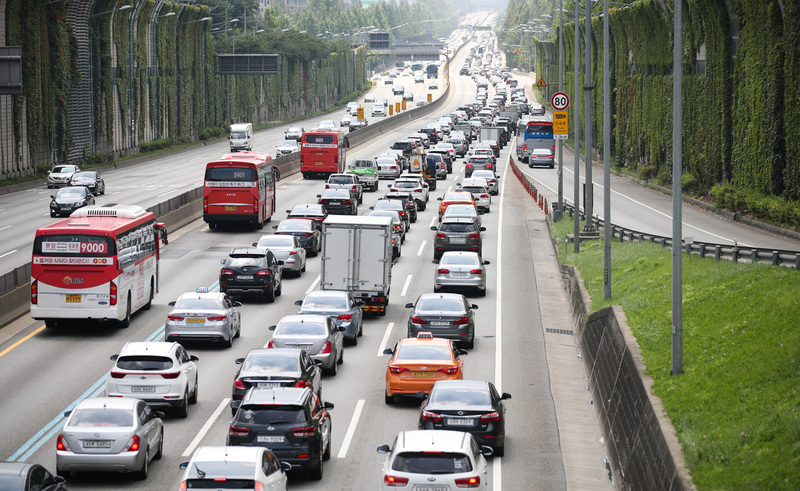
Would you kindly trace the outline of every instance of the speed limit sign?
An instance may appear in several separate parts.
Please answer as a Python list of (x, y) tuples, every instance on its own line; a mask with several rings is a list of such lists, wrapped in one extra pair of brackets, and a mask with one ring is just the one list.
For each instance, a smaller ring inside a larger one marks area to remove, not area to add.
[(554, 110), (561, 111), (566, 110), (569, 106), (570, 101), (569, 97), (566, 93), (558, 92), (552, 95), (551, 104)]

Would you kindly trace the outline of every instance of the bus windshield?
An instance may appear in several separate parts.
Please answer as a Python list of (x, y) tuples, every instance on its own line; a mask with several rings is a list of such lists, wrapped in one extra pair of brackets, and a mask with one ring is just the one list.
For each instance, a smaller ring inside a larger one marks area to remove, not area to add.
[(113, 238), (106, 236), (98, 236), (78, 234), (72, 235), (42, 235), (35, 238), (33, 252), (34, 255), (48, 256), (89, 257), (104, 257), (117, 255), (116, 245)]
[(257, 172), (254, 168), (244, 167), (234, 167), (227, 166), (223, 167), (207, 167), (205, 174), (205, 181), (248, 182), (258, 181)]
[(304, 142), (312, 144), (336, 144), (336, 135), (330, 134), (312, 134), (307, 133), (303, 137)]
[(543, 134), (541, 133), (552, 134), (553, 132), (553, 127), (552, 123), (546, 124), (541, 124), (529, 123), (525, 129), (525, 134)]

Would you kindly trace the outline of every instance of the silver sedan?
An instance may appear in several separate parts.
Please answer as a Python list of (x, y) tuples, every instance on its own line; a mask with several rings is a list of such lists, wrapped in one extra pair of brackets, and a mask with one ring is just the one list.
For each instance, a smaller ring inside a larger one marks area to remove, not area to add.
[(161, 459), (163, 446), (163, 413), (155, 411), (142, 400), (124, 397), (103, 397), (82, 400), (72, 411), (65, 413), (67, 420), (57, 439), (56, 450), (56, 460), (57, 474), (68, 478), (73, 471), (96, 471), (134, 473), (139, 479), (147, 479), (150, 461)]
[(289, 315), (282, 318), (277, 325), (269, 326), (269, 330), (273, 331), (272, 339), (268, 343), (268, 348), (288, 348), (301, 349), (307, 351), (311, 358), (322, 362), (323, 369), (331, 375), (336, 375), (339, 365), (343, 360), (343, 328), (337, 328), (328, 316), (322, 315)]
[(469, 304), (463, 295), (451, 293), (429, 293), (420, 295), (414, 304), (409, 303), (405, 306), (411, 309), (408, 320), (408, 338), (415, 338), (420, 332), (425, 331), (431, 332), (435, 337), (440, 338), (450, 339), (470, 349), (474, 347), (475, 327), (473, 309), (478, 309), (477, 305)]
[(439, 260), (434, 280), (434, 291), (438, 292), (444, 289), (476, 289), (481, 297), (486, 295), (486, 269), (483, 265), (488, 265), (490, 261), (483, 261), (478, 253), (467, 251), (446, 251)]
[(295, 305), (301, 306), (298, 314), (310, 314), (327, 315), (337, 328), (343, 328), (344, 338), (349, 344), (357, 345), (359, 336), (363, 335), (363, 315), (362, 308), (364, 301), (354, 299), (351, 293), (346, 291), (326, 290), (311, 291), (306, 295), (305, 299), (296, 301)]
[(228, 294), (217, 292), (209, 292), (204, 288), (199, 288), (196, 292), (184, 293), (174, 302), (168, 304), (174, 307), (169, 314), (165, 326), (165, 340), (178, 342), (187, 341), (211, 341), (215, 343), (221, 343), (227, 347), (232, 346), (233, 338), (239, 337), (241, 333), (241, 320), (238, 308), (242, 303), (232, 301)]
[(306, 265), (307, 253), (304, 247), (300, 243), (297, 237), (289, 235), (263, 235), (257, 243), (253, 243), (254, 247), (267, 249), (271, 251), (277, 260), (283, 261), (283, 272), (291, 271), (295, 273), (299, 276), (306, 270)]

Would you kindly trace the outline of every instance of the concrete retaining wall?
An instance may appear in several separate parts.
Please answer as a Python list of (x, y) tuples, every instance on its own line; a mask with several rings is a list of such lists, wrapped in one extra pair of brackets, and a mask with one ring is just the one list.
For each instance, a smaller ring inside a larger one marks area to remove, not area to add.
[(574, 331), (579, 340), (582, 356), (589, 378), (590, 387), (600, 418), (611, 462), (614, 482), (618, 489), (677, 490), (691, 490), (695, 489), (685, 464), (682, 451), (673, 427), (666, 415), (660, 399), (651, 393), (652, 379), (644, 375), (645, 368), (638, 345), (627, 323), (621, 306), (609, 307), (588, 315), (588, 295), (577, 272), (571, 266), (562, 266), (567, 283), (574, 321)]

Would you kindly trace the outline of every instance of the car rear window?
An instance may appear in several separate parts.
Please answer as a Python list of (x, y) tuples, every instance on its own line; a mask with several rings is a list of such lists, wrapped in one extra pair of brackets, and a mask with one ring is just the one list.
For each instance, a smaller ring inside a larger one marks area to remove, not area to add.
[(328, 134), (313, 134), (305, 133), (302, 139), (304, 143), (319, 144), (329, 144), (336, 143), (336, 136)]
[[(217, 478), (197, 479), (190, 479), (186, 480), (186, 489), (198, 489), (231, 490), (240, 489), (247, 490), (254, 490), (256, 484), (254, 480), (250, 479), (233, 479), (226, 477), (215, 477)], [(219, 475), (223, 475), (227, 476), (233, 473), (229, 470), (233, 467), (240, 464), (228, 462), (226, 467)], [(201, 470), (207, 475), (214, 475), (205, 470), (209, 466), (205, 465), (201, 465)], [(249, 473), (254, 474), (253, 466), (251, 463)]]
[(464, 312), (464, 306), (462, 300), (451, 298), (440, 298), (436, 297), (434, 298), (423, 298), (419, 300), (416, 306), (417, 310), (426, 310), (449, 311), (455, 311)]
[(400, 360), (404, 361), (409, 360), (431, 360), (452, 361), (452, 353), (449, 347), (440, 345), (436, 346), (424, 345), (411, 345), (409, 346), (402, 346), (399, 350), (396, 360)]
[(333, 295), (320, 294), (316, 295), (313, 295), (306, 298), (302, 305), (302, 309), (343, 309), (347, 308), (347, 299), (340, 295)]
[(273, 235), (271, 236), (267, 236), (259, 239), (257, 247), (261, 248), (278, 247), (292, 247), (294, 244), (294, 240), (292, 237)]
[(239, 423), (262, 425), (272, 425), (290, 423), (304, 423), (306, 419), (302, 406), (296, 405), (244, 405), (238, 410), (234, 420)]
[(485, 193), (486, 191), (484, 187), (478, 186), (462, 186), (461, 190), (467, 191), (474, 194), (477, 193)]
[[(252, 477), (255, 473), (255, 462), (244, 462), (229, 460), (209, 461), (195, 461), (189, 470), (189, 480), (187, 483), (187, 488), (201, 489), (248, 489), (245, 487), (230, 487), (231, 483), (239, 480), (238, 477)], [(222, 476), (226, 476), (228, 480), (217, 481), (213, 480)], [(253, 489), (252, 479), (250, 482), (250, 489)], [(205, 484), (217, 482), (212, 486)], [(248, 482), (245, 478), (241, 482)], [(189, 483), (195, 483), (194, 487)], [(204, 479), (201, 478), (201, 472), (203, 475)]]
[(491, 406), (491, 398), (488, 391), (472, 389), (436, 389), (430, 397), (429, 403), (441, 406), (445, 406), (449, 405), (461, 407), (466, 406)]
[(251, 374), (255, 372), (293, 372), (300, 371), (299, 359), (294, 356), (284, 356), (286, 355), (277, 356), (273, 354), (258, 354), (249, 356), (246, 358), (242, 366), (242, 372), (247, 372)]
[(471, 233), (476, 231), (474, 224), (470, 222), (471, 223), (442, 223), (439, 228), (439, 232), (462, 233)]
[(218, 300), (209, 298), (188, 297), (178, 300), (173, 309), (200, 310), (221, 310), (225, 308)]
[(478, 265), (479, 262), (476, 256), (456, 254), (457, 255), (444, 255), (440, 261), (440, 265)]
[(328, 179), (328, 183), (331, 184), (352, 184), (354, 181), (353, 177), (347, 176), (333, 176)]
[(133, 420), (132, 413), (123, 409), (95, 408), (76, 409), (72, 414), (69, 425), (76, 427), (129, 427), (133, 426)]
[(468, 456), (462, 453), (448, 452), (435, 453), (430, 452), (402, 452), (397, 455), (392, 463), (392, 469), (397, 471), (421, 474), (451, 474), (468, 472), (472, 472), (472, 465)]
[(155, 356), (122, 356), (124, 357), (119, 357), (116, 364), (117, 368), (125, 370), (150, 371), (158, 371), (170, 369), (173, 365), (173, 361), (169, 357)]
[(313, 226), (310, 221), (302, 219), (298, 219), (297, 221), (282, 221), (276, 230), (279, 231), (293, 231), (306, 232), (311, 231)]
[(230, 257), (226, 262), (225, 266), (230, 267), (241, 267), (250, 266), (262, 268), (267, 268), (267, 261), (263, 257), (259, 258), (251, 257)]
[(274, 334), (287, 335), (291, 336), (294, 335), (309, 335), (318, 336), (327, 334), (324, 324), (313, 322), (286, 322), (279, 324)]

